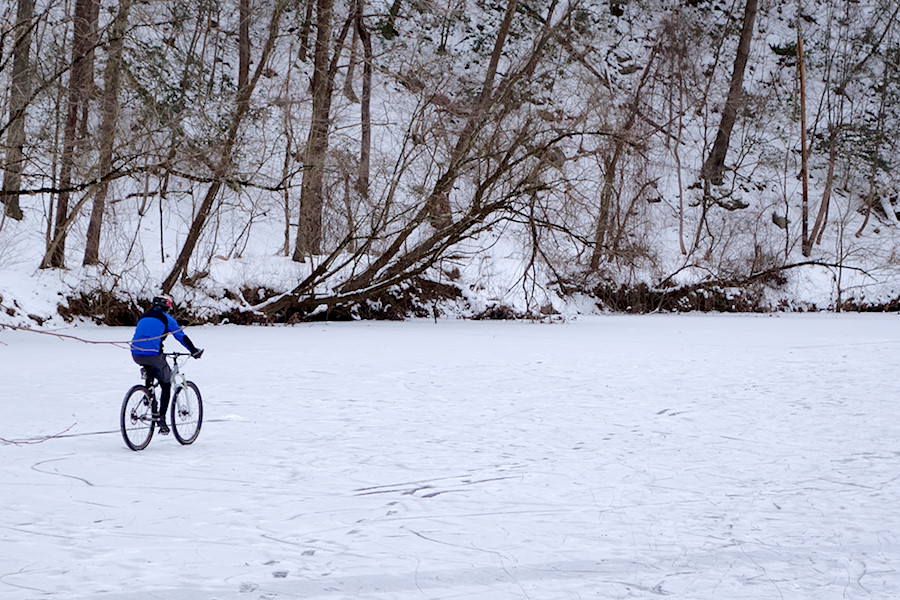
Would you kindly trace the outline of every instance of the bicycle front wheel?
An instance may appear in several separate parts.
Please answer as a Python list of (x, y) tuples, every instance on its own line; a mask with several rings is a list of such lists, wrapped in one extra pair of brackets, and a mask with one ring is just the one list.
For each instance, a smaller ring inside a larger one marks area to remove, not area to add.
[(153, 417), (153, 399), (150, 391), (145, 385), (135, 385), (127, 393), (122, 404), (120, 420), (121, 433), (126, 444), (133, 451), (143, 450), (148, 445), (153, 435), (154, 428)]
[(172, 429), (175, 437), (181, 444), (186, 445), (193, 443), (199, 435), (203, 416), (203, 408), (201, 396), (198, 387), (192, 382), (188, 381), (185, 385), (177, 390), (171, 404), (171, 415)]

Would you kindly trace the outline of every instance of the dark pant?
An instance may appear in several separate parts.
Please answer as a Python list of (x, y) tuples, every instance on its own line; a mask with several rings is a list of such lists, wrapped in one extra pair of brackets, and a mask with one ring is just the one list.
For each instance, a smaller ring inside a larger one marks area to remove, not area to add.
[(169, 402), (171, 390), (171, 379), (172, 373), (165, 356), (161, 355), (142, 356), (132, 355), (134, 362), (146, 368), (149, 373), (160, 383), (161, 390), (159, 411), (160, 419), (164, 421)]

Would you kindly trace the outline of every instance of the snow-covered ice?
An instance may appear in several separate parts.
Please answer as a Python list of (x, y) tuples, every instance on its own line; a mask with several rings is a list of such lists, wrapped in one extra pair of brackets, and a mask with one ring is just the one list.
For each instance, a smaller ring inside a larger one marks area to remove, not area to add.
[[(900, 429), (897, 416), (900, 319), (897, 315), (781, 315), (774, 316), (674, 315), (593, 317), (562, 324), (467, 321), (311, 324), (273, 328), (205, 327), (188, 330), (206, 354), (185, 369), (203, 392), (207, 418), (197, 443), (183, 448), (171, 437), (155, 436), (147, 450), (135, 454), (123, 445), (117, 422), (122, 395), (139, 377), (126, 351), (112, 345), (91, 345), (23, 332), (0, 331), (2, 407), (0, 458), (0, 598), (186, 599), (598, 599), (671, 597), (682, 599), (887, 599), (900, 597)], [(129, 330), (81, 326), (64, 332), (93, 340), (128, 340)]]

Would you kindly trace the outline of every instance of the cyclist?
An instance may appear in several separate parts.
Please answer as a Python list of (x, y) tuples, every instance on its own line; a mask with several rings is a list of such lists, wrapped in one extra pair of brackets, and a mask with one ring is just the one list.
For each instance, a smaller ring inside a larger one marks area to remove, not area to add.
[(159, 433), (164, 435), (170, 432), (165, 417), (170, 397), (171, 387), (171, 369), (163, 353), (163, 342), (169, 332), (190, 352), (192, 357), (199, 359), (204, 351), (195, 346), (174, 319), (167, 311), (171, 311), (173, 306), (172, 300), (166, 295), (153, 298), (151, 308), (140, 317), (131, 344), (132, 357), (134, 362), (144, 367), (159, 381), (161, 390), (159, 411), (157, 421)]

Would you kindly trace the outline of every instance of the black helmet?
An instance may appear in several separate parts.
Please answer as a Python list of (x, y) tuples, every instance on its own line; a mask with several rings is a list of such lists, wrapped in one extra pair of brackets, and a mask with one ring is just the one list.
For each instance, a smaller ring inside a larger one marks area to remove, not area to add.
[(171, 310), (173, 306), (172, 300), (168, 296), (162, 295), (164, 296), (158, 296), (153, 298), (152, 303), (152, 307), (164, 310)]

